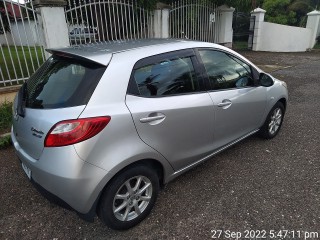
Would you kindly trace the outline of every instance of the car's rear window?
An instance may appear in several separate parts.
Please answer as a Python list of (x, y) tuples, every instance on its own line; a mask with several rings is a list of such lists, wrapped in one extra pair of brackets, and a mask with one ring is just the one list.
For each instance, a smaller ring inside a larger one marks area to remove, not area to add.
[(31, 108), (39, 108), (43, 109), (54, 108), (63, 108), (83, 105), (87, 104), (102, 75), (107, 67), (92, 62), (57, 56), (52, 56), (35, 72), (26, 83), (27, 84), (26, 103), (26, 107)]

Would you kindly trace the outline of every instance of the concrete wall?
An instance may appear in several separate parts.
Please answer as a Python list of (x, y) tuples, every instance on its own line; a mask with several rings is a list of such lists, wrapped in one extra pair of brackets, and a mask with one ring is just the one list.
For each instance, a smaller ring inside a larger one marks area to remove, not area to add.
[(13, 43), (12, 37), (11, 33), (6, 33), (6, 37), (5, 34), (0, 34), (0, 44), (2, 45), (6, 45), (4, 46), (8, 45), (12, 45)]
[(282, 52), (295, 52), (306, 51), (310, 46), (310, 39), (312, 35), (312, 30), (307, 28), (303, 28), (287, 26), (273, 23), (263, 22), (261, 26), (262, 27), (260, 35), (260, 46), (259, 51)]
[[(29, 21), (20, 21), (16, 23), (18, 24), (13, 24), (11, 30), (11, 32), (14, 38), (16, 45), (19, 46), (35, 45), (39, 46), (42, 45), (41, 41), (42, 40), (37, 37), (36, 27), (36, 23), (33, 21), (27, 22)], [(38, 29), (40, 29), (39, 26)]]
[(253, 51), (260, 51), (283, 52), (302, 52), (306, 51), (311, 48), (313, 48), (316, 42), (316, 38), (320, 33), (320, 11), (315, 11), (308, 13), (307, 28), (302, 28), (289, 26), (265, 22), (264, 23), (264, 18), (266, 11), (260, 8), (256, 8), (250, 15), (255, 16), (255, 24), (253, 42)]
[(0, 104), (1, 104), (5, 102), (13, 102), (14, 99), (18, 91), (21, 86), (14, 86), (10, 87), (6, 87), (0, 88)]
[[(36, 29), (36, 24), (35, 22), (31, 20), (29, 24), (28, 20), (23, 22), (18, 20), (17, 25), (14, 21), (11, 26), (11, 33), (6, 33), (8, 42), (7, 43), (4, 34), (0, 34), (0, 44), (7, 45), (14, 45), (14, 42), (16, 46), (26, 46), (30, 45), (34, 46), (35, 45), (40, 46), (42, 45), (41, 38), (40, 40), (38, 36), (37, 38)], [(40, 28), (38, 27), (39, 32)]]

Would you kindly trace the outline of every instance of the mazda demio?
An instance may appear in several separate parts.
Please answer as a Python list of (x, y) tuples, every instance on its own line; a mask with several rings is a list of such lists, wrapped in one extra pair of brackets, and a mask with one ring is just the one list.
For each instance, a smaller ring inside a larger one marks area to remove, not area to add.
[(114, 229), (127, 229), (139, 223), (149, 214), (155, 203), (160, 187), (191, 168), (247, 137), (256, 133), (267, 139), (275, 137), (279, 131), (284, 117), (288, 98), (287, 85), (261, 70), (248, 60), (232, 50), (216, 44), (194, 41), (167, 39), (146, 39), (84, 45), (48, 50), (52, 55), (21, 87), (15, 99), (13, 109), (13, 125), (11, 135), (16, 152), (24, 171), (28, 177), (37, 187), (61, 200), (79, 213), (82, 217), (92, 220), (96, 213), (106, 225)]

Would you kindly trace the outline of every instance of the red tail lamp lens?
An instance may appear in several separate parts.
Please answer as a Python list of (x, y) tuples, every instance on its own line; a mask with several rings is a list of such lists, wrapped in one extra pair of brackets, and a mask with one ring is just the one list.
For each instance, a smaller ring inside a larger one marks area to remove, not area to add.
[(68, 120), (59, 122), (53, 126), (47, 135), (45, 141), (45, 147), (57, 147), (69, 145), (81, 142), (90, 138), (96, 135), (104, 129), (106, 125), (111, 121), (111, 117), (107, 116), (108, 117), (84, 118), (85, 119)]

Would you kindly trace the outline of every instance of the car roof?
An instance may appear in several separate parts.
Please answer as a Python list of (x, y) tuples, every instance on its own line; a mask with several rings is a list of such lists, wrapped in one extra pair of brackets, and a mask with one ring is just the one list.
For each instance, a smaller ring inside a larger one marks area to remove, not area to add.
[[(92, 43), (80, 45), (76, 45), (64, 48), (52, 49), (47, 49), (48, 52), (59, 55), (73, 56), (90, 60), (106, 66), (108, 65), (114, 53), (129, 51), (131, 50), (147, 48), (152, 46), (155, 51), (158, 47), (159, 53), (163, 52), (163, 48), (167, 45), (176, 45), (177, 50), (186, 48), (203, 47), (212, 47), (213, 43), (209, 43), (194, 41), (179, 39), (138, 39), (136, 40), (126, 40), (107, 42)], [(222, 47), (214, 43), (214, 47), (218, 48)]]

